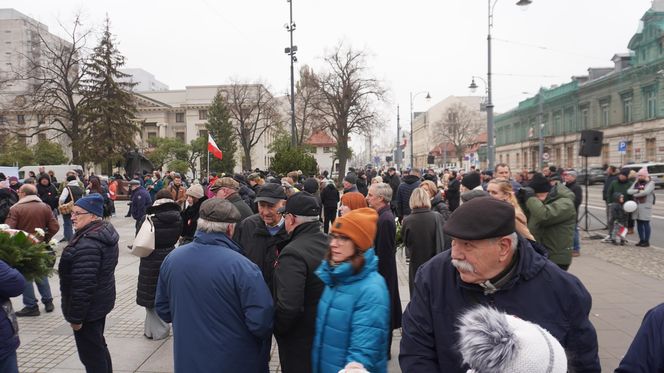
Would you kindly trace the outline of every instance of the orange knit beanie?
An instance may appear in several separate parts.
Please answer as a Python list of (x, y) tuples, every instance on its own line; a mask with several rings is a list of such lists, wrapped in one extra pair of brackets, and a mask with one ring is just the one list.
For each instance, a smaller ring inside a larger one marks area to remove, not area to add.
[(378, 215), (376, 211), (367, 207), (353, 210), (340, 217), (336, 218), (330, 229), (330, 233), (337, 233), (349, 237), (361, 251), (365, 251), (372, 247), (376, 235)]
[(368, 206), (364, 195), (358, 192), (350, 192), (342, 195), (341, 200), (340, 199), (341, 205), (348, 206), (351, 210), (355, 210), (361, 208), (367, 208)]

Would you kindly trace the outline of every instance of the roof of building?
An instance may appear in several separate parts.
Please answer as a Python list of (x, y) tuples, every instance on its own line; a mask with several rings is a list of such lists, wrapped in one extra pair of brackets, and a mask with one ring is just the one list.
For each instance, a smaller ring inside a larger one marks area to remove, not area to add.
[(328, 134), (324, 130), (319, 130), (312, 133), (310, 137), (305, 141), (306, 144), (318, 147), (331, 147), (337, 145), (336, 141)]

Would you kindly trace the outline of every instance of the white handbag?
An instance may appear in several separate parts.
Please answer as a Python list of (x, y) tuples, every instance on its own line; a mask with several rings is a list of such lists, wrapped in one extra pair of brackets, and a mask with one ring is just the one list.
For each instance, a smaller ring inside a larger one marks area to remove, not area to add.
[(135, 238), (130, 252), (134, 255), (141, 258), (149, 256), (155, 249), (155, 232), (154, 225), (152, 221), (152, 215), (146, 215), (145, 219), (140, 228)]

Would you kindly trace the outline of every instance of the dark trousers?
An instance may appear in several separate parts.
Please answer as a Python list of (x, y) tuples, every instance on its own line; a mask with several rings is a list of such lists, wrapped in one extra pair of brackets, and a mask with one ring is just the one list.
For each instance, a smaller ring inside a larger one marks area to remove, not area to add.
[(112, 363), (110, 353), (103, 335), (105, 324), (105, 318), (98, 320), (89, 322), (87, 321), (83, 323), (82, 327), (79, 331), (75, 331), (74, 335), (78, 351), (79, 357), (86, 369), (87, 373), (112, 373)]
[(16, 351), (12, 351), (10, 354), (3, 358), (0, 358), (0, 372), (7, 373), (18, 373), (17, 356)]
[(323, 225), (324, 229), (324, 233), (328, 233), (330, 225), (334, 222), (337, 213), (337, 209), (331, 209), (325, 208), (324, 213), (324, 220)]

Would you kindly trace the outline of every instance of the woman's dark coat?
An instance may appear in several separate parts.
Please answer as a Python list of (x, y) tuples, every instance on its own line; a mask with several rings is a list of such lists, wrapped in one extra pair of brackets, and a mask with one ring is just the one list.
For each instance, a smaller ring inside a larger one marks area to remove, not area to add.
[(199, 217), (199, 213), (201, 205), (207, 198), (206, 196), (202, 196), (197, 202), (192, 205), (189, 205), (186, 209), (182, 211), (181, 215), (182, 219), (182, 229), (181, 236), (189, 241), (192, 241), (197, 228), (197, 221)]
[(140, 259), (137, 293), (137, 304), (144, 307), (150, 308), (154, 307), (156, 289), (161, 265), (166, 256), (173, 250), (182, 230), (182, 220), (178, 204), (173, 201), (154, 206), (147, 207), (146, 215), (153, 215), (152, 219), (155, 229), (155, 250), (148, 256)]
[(412, 210), (411, 214), (405, 217), (402, 224), (402, 235), (405, 246), (410, 249), (411, 254), (409, 268), (409, 287), (412, 294), (414, 280), (417, 269), (437, 254), (436, 249), (436, 238), (437, 230), (442, 231), (442, 227), (438, 224), (440, 220), (436, 219), (436, 212), (432, 211), (427, 208), (418, 208)]

